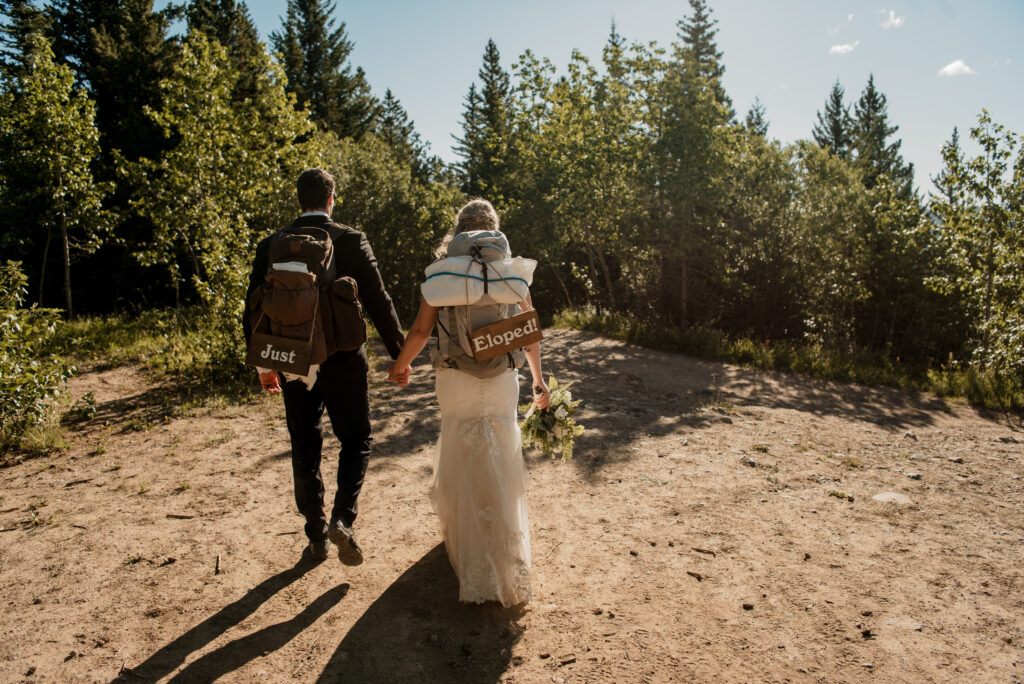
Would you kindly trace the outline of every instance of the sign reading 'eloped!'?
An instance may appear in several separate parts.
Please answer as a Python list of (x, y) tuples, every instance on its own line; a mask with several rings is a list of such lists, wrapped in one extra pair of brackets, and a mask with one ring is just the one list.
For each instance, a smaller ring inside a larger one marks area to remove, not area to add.
[(470, 340), (474, 357), (478, 361), (483, 361), (497, 356), (529, 345), (542, 339), (542, 334), (538, 317), (535, 310), (530, 310), (504, 320), (470, 331)]

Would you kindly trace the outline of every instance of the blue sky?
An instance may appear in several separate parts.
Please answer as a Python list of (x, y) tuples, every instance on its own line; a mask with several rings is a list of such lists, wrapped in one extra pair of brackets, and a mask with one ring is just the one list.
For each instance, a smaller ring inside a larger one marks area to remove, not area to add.
[[(914, 163), (918, 188), (932, 189), (928, 177), (941, 169), (940, 147), (957, 125), (963, 141), (982, 108), (987, 108), (997, 121), (1024, 135), (1024, 2), (1017, 0), (889, 0), (874, 3), (828, 0), (709, 0), (726, 66), (724, 85), (741, 117), (758, 95), (766, 107), (770, 136), (786, 143), (807, 137), (836, 77), (845, 88), (849, 103), (858, 97), (872, 72), (877, 86), (888, 98), (890, 121), (899, 126), (904, 158)], [(613, 18), (626, 40), (669, 46), (676, 36), (676, 22), (690, 11), (686, 0), (519, 0), (515, 2), (494, 0), (356, 0), (338, 3), (336, 18), (344, 22), (355, 48), (350, 59), (366, 71), (370, 84), (380, 97), (388, 87), (398, 97), (435, 155), (454, 162), (451, 134), (459, 132), (463, 99), (480, 66), (487, 38), (494, 38), (507, 69), (526, 48), (564, 68), (573, 47), (598, 62)], [(284, 1), (248, 0), (250, 11), (264, 38), (279, 27)], [(953, 75), (939, 75), (946, 66)]]

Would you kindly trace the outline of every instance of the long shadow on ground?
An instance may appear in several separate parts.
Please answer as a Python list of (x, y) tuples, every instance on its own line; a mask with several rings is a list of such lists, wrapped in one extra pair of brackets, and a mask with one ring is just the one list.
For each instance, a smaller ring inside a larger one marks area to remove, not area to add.
[(320, 676), (318, 682), (461, 682), (485, 683), (498, 681), (509, 665), (512, 647), (522, 634), (522, 628), (516, 623), (522, 612), (518, 609), (504, 609), (496, 602), (479, 605), (465, 604), (458, 602), (458, 585), (442, 543), (427, 553), (399, 578), (375, 601), (346, 634)]
[[(193, 653), (200, 650), (249, 616), (274, 595), (306, 574), (315, 564), (305, 555), (296, 565), (265, 580), (241, 598), (230, 604), (163, 647), (140, 664), (132, 668), (125, 668), (113, 682), (155, 681), (171, 673)], [(348, 589), (348, 585), (340, 585), (322, 595), (294, 619), (265, 628), (254, 634), (232, 642), (198, 659), (175, 677), (174, 681), (213, 681), (267, 651), (276, 649), (288, 642), (342, 598)]]

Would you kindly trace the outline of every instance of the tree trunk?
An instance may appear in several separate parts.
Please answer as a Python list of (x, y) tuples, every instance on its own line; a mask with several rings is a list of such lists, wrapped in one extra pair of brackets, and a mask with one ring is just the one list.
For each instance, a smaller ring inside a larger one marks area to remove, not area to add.
[(43, 302), (43, 298), (45, 278), (45, 274), (48, 258), (48, 253), (52, 236), (52, 227), (48, 225), (47, 230), (47, 234), (40, 274), (39, 287), (39, 294), (37, 304), (41, 307)]
[(70, 278), (70, 255), (68, 234), (65, 215), (62, 213), (60, 217), (60, 224), (63, 246), (64, 276), (65, 276), (64, 285), (66, 309), (68, 318), (72, 317), (72, 302)]
[(982, 370), (986, 369), (990, 351), (991, 329), (991, 316), (994, 282), (994, 229), (989, 231), (986, 259), (986, 286), (984, 303), (983, 332), (983, 346), (984, 352), (981, 363)]
[(557, 267), (553, 264), (551, 264), (552, 270), (566, 298), (566, 304), (571, 308), (575, 308), (572, 299), (568, 290), (562, 278), (561, 277)]
[(679, 275), (680, 281), (680, 291), (679, 318), (681, 325), (685, 326), (687, 324), (688, 304), (688, 263), (686, 251), (681, 248), (680, 257), (680, 271)]
[(604, 252), (599, 248), (596, 249), (599, 261), (605, 280), (606, 288), (608, 292), (609, 306), (613, 312), (618, 310), (614, 289), (609, 269)]
[[(598, 271), (595, 260), (593, 246), (587, 245), (586, 251), (590, 269), (592, 281), (596, 282), (598, 279)], [(595, 303), (596, 303), (599, 315), (601, 313), (600, 306), (601, 301), (599, 297)]]

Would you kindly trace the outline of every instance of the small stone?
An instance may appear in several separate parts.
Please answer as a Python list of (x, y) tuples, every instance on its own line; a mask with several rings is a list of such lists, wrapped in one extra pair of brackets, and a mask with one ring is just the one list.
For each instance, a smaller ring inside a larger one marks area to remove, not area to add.
[(615, 615), (612, 611), (608, 611), (607, 616), (609, 619), (613, 619), (615, 616)]
[(36, 667), (34, 666), (30, 666), (28, 670), (25, 672), (25, 676), (32, 676), (36, 671)]
[(905, 433), (905, 437), (912, 439), (916, 441), (918, 440), (918, 438), (916, 434), (912, 431), (906, 431)]
[(631, 549), (629, 552), (630, 555), (636, 557), (634, 556), (638, 556), (638, 551)]
[(657, 543), (654, 541), (650, 541), (649, 543), (651, 547), (656, 547)]
[(64, 659), (64, 663), (75, 658), (79, 655), (76, 651), (72, 650)]
[(593, 610), (593, 613), (596, 615), (600, 615), (603, 613), (603, 609), (599, 607)]
[(873, 664), (874, 663), (866, 662), (861, 664), (863, 665), (862, 666), (866, 668), (871, 669), (874, 667)]
[(872, 639), (875, 635), (870, 628), (861, 630), (861, 636), (865, 639)]
[(805, 552), (804, 555), (804, 560), (806, 561), (811, 559), (811, 554)]
[(911, 504), (912, 502), (908, 497), (903, 494), (895, 492), (883, 492), (872, 497), (873, 500), (885, 503), (907, 504)]
[(546, 659), (550, 658), (550, 653), (544, 652), (546, 653), (543, 653), (539, 654), (539, 658), (542, 659)]
[(668, 544), (669, 547), (674, 547), (674, 543), (673, 541), (669, 541)]
[(749, 611), (754, 609), (754, 604), (750, 603), (743, 603), (742, 606), (743, 609)]
[(960, 464), (961, 464), (965, 461), (962, 457), (956, 456), (958, 457), (949, 457), (948, 460), (953, 463)]
[(860, 614), (864, 617), (869, 617), (873, 615), (873, 611), (869, 610), (865, 610)]
[(35, 597), (32, 602), (33, 605), (38, 605), (42, 603), (41, 599), (39, 597)]
[(921, 480), (923, 476), (919, 473), (906, 473), (907, 477), (914, 480)]

